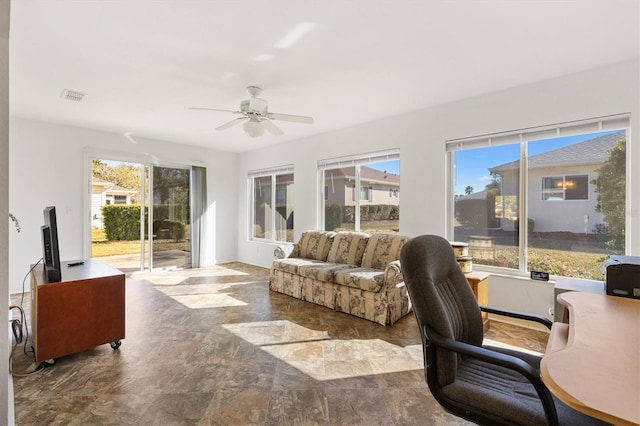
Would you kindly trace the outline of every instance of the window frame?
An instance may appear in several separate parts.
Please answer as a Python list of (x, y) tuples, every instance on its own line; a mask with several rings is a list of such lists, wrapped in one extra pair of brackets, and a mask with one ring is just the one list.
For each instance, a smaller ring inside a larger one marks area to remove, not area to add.
[[(258, 178), (270, 177), (270, 199), (274, 210), (277, 203), (279, 194), (278, 183), (278, 177), (282, 176), (291, 175), (294, 187), (295, 185), (294, 165), (286, 165), (281, 166), (250, 171), (249, 170), (247, 179), (248, 193), (248, 205), (250, 210), (248, 215), (249, 219), (248, 228), (248, 239), (254, 241), (276, 243), (290, 243), (294, 242), (278, 239), (278, 234), (276, 224), (276, 214), (270, 215), (270, 224), (269, 229), (271, 233), (271, 238), (255, 236), (256, 214), (255, 183)], [(287, 201), (286, 205), (292, 205), (292, 214), (295, 209), (295, 199), (293, 199), (294, 192), (293, 191), (291, 203)], [(295, 231), (295, 221), (291, 232)], [(267, 231), (265, 228), (264, 232), (266, 235)]]
[[(462, 150), (494, 146), (498, 145), (519, 143), (520, 147), (519, 168), (519, 192), (520, 196), (518, 201), (519, 219), (518, 236), (519, 265), (518, 269), (478, 264), (474, 263), (474, 268), (487, 271), (510, 276), (528, 277), (527, 263), (528, 209), (528, 189), (529, 173), (527, 143), (538, 140), (613, 130), (625, 130), (628, 142), (631, 134), (630, 113), (623, 113), (606, 116), (510, 131), (465, 138), (446, 140), (445, 144), (447, 153), (447, 176), (446, 235), (450, 240), (454, 240), (454, 209), (455, 196), (454, 192), (455, 178), (454, 152)], [(625, 198), (626, 230), (630, 230), (629, 202), (629, 186)], [(631, 155), (626, 156), (626, 180), (631, 183)], [(628, 253), (631, 245), (630, 239), (628, 236), (625, 242), (625, 253)], [(584, 201), (583, 199), (573, 200), (566, 200), (561, 201)], [(585, 174), (567, 175), (562, 176), (576, 176)], [(589, 183), (591, 177), (587, 174)]]
[(360, 228), (360, 211), (359, 206), (362, 201), (371, 202), (372, 200), (362, 199), (361, 192), (364, 186), (368, 189), (368, 198), (373, 198), (372, 187), (369, 185), (361, 185), (360, 166), (379, 162), (400, 160), (400, 148), (393, 148), (388, 150), (372, 152), (318, 160), (317, 172), (318, 188), (319, 193), (318, 198), (317, 223), (318, 229), (325, 229), (325, 204), (328, 199), (324, 178), (324, 171), (329, 170), (347, 167), (355, 167), (355, 179), (353, 191), (354, 211), (355, 216), (354, 229), (359, 232)]
[[(556, 176), (544, 176), (541, 178), (542, 182), (541, 196), (541, 200), (546, 202), (571, 201), (586, 201), (590, 200), (588, 186), (589, 185), (590, 177), (588, 173), (585, 174), (579, 174)], [(584, 178), (587, 186), (586, 194), (586, 198), (567, 198), (567, 178)], [(545, 179), (553, 179), (562, 180), (560, 187), (546, 188), (545, 185)], [(557, 199), (545, 198), (545, 194), (556, 193), (562, 192), (562, 199)]]

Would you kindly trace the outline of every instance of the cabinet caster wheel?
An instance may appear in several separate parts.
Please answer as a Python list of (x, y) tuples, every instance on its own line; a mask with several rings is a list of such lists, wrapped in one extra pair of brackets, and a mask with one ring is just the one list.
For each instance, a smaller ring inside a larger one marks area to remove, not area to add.
[(111, 348), (114, 350), (118, 349), (121, 345), (121, 341), (119, 340), (110, 343)]
[(55, 359), (50, 359), (43, 361), (42, 364), (45, 367), (50, 367), (54, 365), (55, 363)]

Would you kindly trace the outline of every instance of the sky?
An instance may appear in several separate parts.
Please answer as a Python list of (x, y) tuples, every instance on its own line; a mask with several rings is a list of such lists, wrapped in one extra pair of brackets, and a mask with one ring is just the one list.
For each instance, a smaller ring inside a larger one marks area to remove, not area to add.
[[(464, 195), (466, 186), (471, 186), (474, 193), (482, 191), (491, 180), (489, 168), (519, 159), (519, 143), (457, 151), (454, 157), (455, 174), (454, 179), (454, 193)], [(527, 155), (531, 156), (570, 145), (618, 131), (618, 130), (584, 134), (529, 142)]]
[(388, 161), (367, 164), (367, 167), (382, 171), (386, 171), (392, 174), (400, 174), (399, 168), (400, 166), (400, 160), (392, 160)]

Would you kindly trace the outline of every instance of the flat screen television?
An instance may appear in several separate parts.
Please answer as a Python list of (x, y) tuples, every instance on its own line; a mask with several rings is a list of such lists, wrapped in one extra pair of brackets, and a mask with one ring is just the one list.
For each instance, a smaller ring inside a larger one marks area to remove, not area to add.
[(44, 218), (44, 224), (41, 228), (42, 236), (43, 262), (47, 277), (48, 282), (57, 282), (61, 281), (61, 267), (59, 251), (56, 212), (55, 207), (51, 206), (45, 208), (43, 212)]

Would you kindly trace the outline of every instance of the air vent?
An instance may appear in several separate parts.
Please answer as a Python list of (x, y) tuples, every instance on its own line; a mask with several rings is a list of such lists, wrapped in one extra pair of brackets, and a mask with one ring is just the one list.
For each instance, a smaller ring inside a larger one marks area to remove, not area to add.
[(63, 89), (63, 90), (60, 95), (61, 98), (67, 100), (79, 102), (81, 102), (83, 99), (87, 94), (82, 92), (77, 91), (68, 89)]

